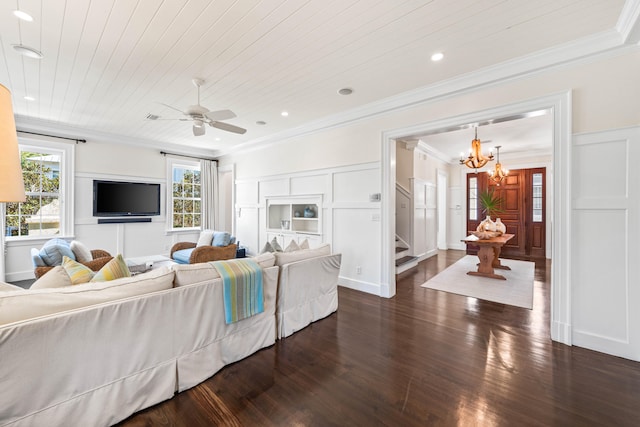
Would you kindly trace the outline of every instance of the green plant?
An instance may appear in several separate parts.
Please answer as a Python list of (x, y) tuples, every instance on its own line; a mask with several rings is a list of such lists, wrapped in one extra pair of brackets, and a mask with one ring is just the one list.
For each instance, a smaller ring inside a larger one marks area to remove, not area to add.
[(482, 212), (486, 215), (493, 217), (504, 212), (503, 206), (504, 202), (503, 198), (495, 194), (495, 192), (492, 188), (488, 190), (485, 190), (479, 193), (478, 197), (481, 205), (483, 208)]

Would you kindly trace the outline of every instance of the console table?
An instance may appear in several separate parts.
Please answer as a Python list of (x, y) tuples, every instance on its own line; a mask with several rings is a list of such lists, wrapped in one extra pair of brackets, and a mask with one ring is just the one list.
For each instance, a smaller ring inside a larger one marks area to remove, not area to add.
[(506, 278), (502, 275), (495, 273), (494, 269), (510, 270), (510, 267), (501, 264), (499, 257), (502, 246), (514, 236), (513, 234), (503, 234), (503, 235), (486, 239), (472, 239), (468, 237), (462, 240), (466, 245), (471, 244), (478, 245), (480, 248), (478, 254), (479, 262), (477, 271), (472, 271), (466, 273), (469, 275), (473, 275), (497, 279), (506, 280)]

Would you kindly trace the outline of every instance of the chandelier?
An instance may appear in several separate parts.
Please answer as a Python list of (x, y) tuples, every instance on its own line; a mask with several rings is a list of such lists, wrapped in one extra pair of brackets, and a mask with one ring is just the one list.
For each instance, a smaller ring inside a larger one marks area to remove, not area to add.
[(476, 170), (486, 165), (489, 161), (493, 160), (493, 154), (491, 153), (487, 156), (483, 156), (481, 148), (481, 142), (477, 136), (477, 126), (475, 129), (475, 138), (473, 139), (471, 148), (469, 152), (469, 156), (465, 159), (463, 158), (465, 153), (461, 153), (460, 164)]
[(495, 182), (499, 186), (502, 180), (508, 175), (509, 171), (506, 169), (503, 170), (500, 162), (499, 155), (499, 150), (502, 146), (496, 146), (495, 148), (497, 152), (497, 161), (495, 165), (494, 170), (488, 171), (489, 179)]

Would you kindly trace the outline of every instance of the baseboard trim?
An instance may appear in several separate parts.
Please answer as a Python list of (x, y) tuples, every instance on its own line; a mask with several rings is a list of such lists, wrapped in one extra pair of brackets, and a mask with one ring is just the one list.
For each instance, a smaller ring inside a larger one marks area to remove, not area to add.
[(572, 336), (571, 325), (565, 323), (552, 321), (551, 324), (551, 340), (559, 342), (571, 346), (572, 344)]
[(35, 279), (34, 270), (30, 270), (28, 271), (15, 272), (9, 273), (5, 273), (5, 281), (8, 282), (15, 282), (25, 280), (31, 280)]
[(379, 296), (383, 296), (381, 286), (373, 283), (361, 281), (350, 279), (339, 275), (338, 285), (351, 289)]

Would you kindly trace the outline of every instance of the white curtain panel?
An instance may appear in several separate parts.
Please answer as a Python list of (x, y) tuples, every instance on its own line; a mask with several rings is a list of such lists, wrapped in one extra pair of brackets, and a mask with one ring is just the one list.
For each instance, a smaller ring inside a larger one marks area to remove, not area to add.
[(218, 180), (217, 161), (201, 159), (201, 166), (202, 192), (202, 229), (216, 229), (217, 196), (218, 192)]

